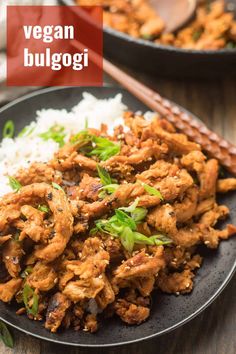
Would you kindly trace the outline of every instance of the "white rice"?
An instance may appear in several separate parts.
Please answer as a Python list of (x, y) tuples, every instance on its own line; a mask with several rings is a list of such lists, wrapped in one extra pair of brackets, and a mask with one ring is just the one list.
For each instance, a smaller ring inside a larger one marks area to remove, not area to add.
[(52, 140), (45, 141), (40, 138), (39, 134), (47, 131), (56, 124), (64, 127), (66, 135), (65, 141), (68, 141), (71, 134), (75, 134), (85, 128), (85, 122), (87, 121), (89, 127), (100, 128), (101, 123), (109, 125), (109, 131), (112, 131), (113, 127), (123, 122), (122, 115), (127, 108), (122, 102), (122, 95), (118, 94), (113, 98), (100, 100), (88, 93), (84, 93), (83, 98), (70, 112), (64, 110), (45, 109), (36, 112), (36, 120), (30, 123), (30, 127), (34, 128), (30, 136), (24, 137), (17, 137), (14, 139), (4, 138), (0, 145), (0, 196), (1, 196), (11, 191), (8, 181), (8, 176), (12, 176), (21, 168), (27, 168), (33, 162), (46, 162), (50, 160), (59, 147), (58, 143)]

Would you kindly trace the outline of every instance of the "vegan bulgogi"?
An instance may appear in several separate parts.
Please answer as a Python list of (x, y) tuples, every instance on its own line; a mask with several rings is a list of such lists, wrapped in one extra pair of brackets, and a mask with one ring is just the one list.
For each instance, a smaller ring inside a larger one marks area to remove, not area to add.
[(150, 312), (150, 296), (155, 288), (170, 294), (187, 294), (193, 290), (195, 272), (202, 264), (202, 259), (197, 250), (199, 243), (215, 250), (221, 240), (227, 239), (236, 232), (236, 227), (230, 224), (223, 230), (218, 230), (215, 226), (218, 220), (227, 218), (229, 210), (226, 206), (217, 204), (216, 193), (225, 193), (236, 188), (236, 178), (219, 179), (219, 165), (217, 160), (207, 158), (196, 143), (189, 141), (185, 135), (179, 134), (167, 120), (157, 116), (150, 121), (141, 116), (126, 111), (124, 118), (126, 128), (121, 125), (115, 128), (112, 136), (108, 134), (106, 125), (102, 125), (100, 130), (87, 128), (83, 131), (71, 137), (70, 141), (60, 148), (53, 159), (47, 163), (34, 163), (27, 169), (22, 169), (13, 177), (8, 178), (14, 191), (2, 197), (0, 201), (0, 221), (1, 267), (0, 300), (7, 303), (15, 300), (20, 305), (17, 314), (25, 314), (31, 319), (45, 321), (45, 327), (53, 333), (61, 327), (94, 332), (98, 329), (98, 322), (117, 314), (124, 322), (131, 325), (139, 324), (148, 319)]

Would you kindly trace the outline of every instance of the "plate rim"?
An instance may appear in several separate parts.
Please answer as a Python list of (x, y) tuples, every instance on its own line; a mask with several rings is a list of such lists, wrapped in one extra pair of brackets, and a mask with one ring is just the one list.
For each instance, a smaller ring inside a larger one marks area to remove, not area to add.
[[(74, 343), (63, 341), (58, 341), (58, 339), (54, 339), (30, 332), (29, 331), (11, 323), (0, 315), (0, 319), (8, 325), (26, 334), (41, 340), (44, 340), (49, 342), (73, 347), (96, 348), (106, 348), (126, 345), (144, 341), (151, 339), (156, 338), (164, 334), (167, 334), (180, 327), (197, 317), (201, 313), (213, 303), (226, 287), (229, 283), (233, 276), (236, 270), (236, 258), (230, 271), (220, 286), (214, 294), (200, 307), (197, 310), (187, 317), (168, 328), (153, 334), (140, 338), (132, 340), (127, 340), (122, 342), (114, 343), (92, 344)], [(120, 91), (127, 92), (130, 94), (127, 90), (121, 87), (113, 85), (107, 84), (102, 85), (104, 86), (82, 86), (76, 87), (72, 86), (58, 87), (51, 87), (40, 89), (22, 96), (16, 99), (0, 108), (0, 115), (9, 108), (29, 99), (33, 97), (55, 91), (71, 89), (80, 89), (81, 91), (85, 91), (91, 89), (110, 88), (115, 89), (119, 92)], [(183, 107), (179, 105), (180, 108), (188, 112), (193, 118), (200, 120), (199, 118), (189, 111)]]

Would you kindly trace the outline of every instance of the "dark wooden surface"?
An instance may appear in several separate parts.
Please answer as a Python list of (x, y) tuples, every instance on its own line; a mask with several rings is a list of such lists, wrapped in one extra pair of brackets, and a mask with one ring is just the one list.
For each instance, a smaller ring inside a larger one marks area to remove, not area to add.
[[(54, 354), (63, 352), (66, 354), (85, 354), (89, 353), (104, 354), (152, 354), (156, 353), (161, 354), (236, 354), (236, 337), (235, 333), (236, 323), (236, 276), (234, 276), (229, 285), (212, 305), (196, 318), (182, 327), (170, 333), (156, 339), (135, 344), (116, 348), (91, 350), (87, 349), (79, 349), (60, 346), (38, 340), (20, 333), (20, 332), (13, 330), (15, 341), (15, 346), (13, 350), (7, 349), (0, 342), (0, 354)], [(136, 73), (135, 76), (151, 86), (164, 96), (187, 108), (194, 113), (206, 123), (212, 129), (221, 134), (232, 142), (236, 144), (236, 81), (232, 79), (212, 81), (177, 81), (160, 79), (156, 77), (150, 77)]]

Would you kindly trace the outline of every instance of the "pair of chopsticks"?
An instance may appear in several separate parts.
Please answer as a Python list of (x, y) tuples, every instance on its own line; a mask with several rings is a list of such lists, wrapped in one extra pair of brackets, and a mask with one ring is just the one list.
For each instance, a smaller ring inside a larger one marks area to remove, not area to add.
[[(217, 134), (208, 129), (206, 125), (196, 120), (190, 115), (168, 100), (164, 98), (158, 93), (151, 89), (123, 71), (107, 60), (103, 58), (103, 70), (116, 81), (120, 84), (152, 110), (159, 113), (162, 116), (168, 119), (178, 130), (180, 132), (187, 135), (191, 140), (201, 145), (202, 149), (208, 154), (208, 156), (216, 158), (227, 170), (236, 175), (236, 147)], [(89, 48), (89, 57), (95, 64), (100, 65), (101, 61), (101, 57)], [(83, 45), (74, 40), (71, 43), (75, 48), (80, 50), (84, 49)]]

